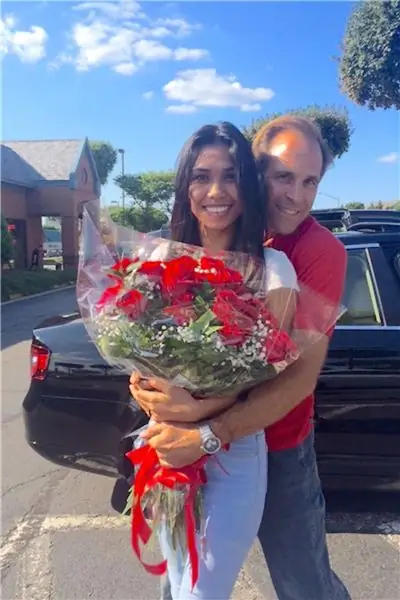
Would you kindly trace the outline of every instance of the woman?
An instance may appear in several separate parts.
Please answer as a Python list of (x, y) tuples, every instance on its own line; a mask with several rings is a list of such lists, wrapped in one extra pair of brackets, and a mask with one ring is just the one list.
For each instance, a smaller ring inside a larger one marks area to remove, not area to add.
[[(266, 263), (267, 302), (271, 310), (284, 326), (290, 326), (295, 301), (293, 290), (297, 288), (296, 274), (285, 254), (268, 248), (263, 248), (264, 233), (266, 229), (265, 196), (261, 191), (257, 170), (249, 144), (239, 130), (230, 123), (225, 122), (215, 125), (207, 125), (195, 132), (185, 145), (179, 157), (176, 178), (175, 199), (171, 221), (171, 240), (204, 247), (214, 255), (226, 250), (244, 252), (264, 259)], [(200, 563), (199, 576), (195, 588), (191, 591), (191, 574), (188, 559), (174, 550), (166, 529), (161, 536), (162, 551), (168, 562), (168, 570), (173, 600), (227, 600), (230, 596), (238, 574), (257, 534), (264, 507), (267, 477), (267, 455), (264, 431), (232, 443), (228, 451), (218, 451), (218, 461), (210, 460), (207, 465), (208, 482), (204, 489), (204, 510), (205, 526), (202, 539), (198, 534)], [(237, 398), (222, 398), (207, 407), (207, 399), (201, 402), (201, 421), (235, 402)], [(131, 393), (140, 403), (141, 381), (138, 373), (131, 378)], [(173, 420), (179, 421), (179, 415), (174, 415)]]

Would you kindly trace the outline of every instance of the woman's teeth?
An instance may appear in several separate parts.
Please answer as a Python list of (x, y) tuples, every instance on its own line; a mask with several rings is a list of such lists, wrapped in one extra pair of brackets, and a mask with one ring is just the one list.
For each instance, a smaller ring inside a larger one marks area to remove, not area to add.
[(228, 205), (224, 206), (205, 206), (204, 209), (208, 212), (215, 214), (220, 214), (224, 213), (228, 211), (230, 207), (231, 206)]

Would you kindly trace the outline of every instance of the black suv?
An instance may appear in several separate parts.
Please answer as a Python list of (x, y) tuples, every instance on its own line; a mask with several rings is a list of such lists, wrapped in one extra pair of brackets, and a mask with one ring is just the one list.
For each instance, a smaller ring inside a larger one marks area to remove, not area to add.
[[(332, 210), (314, 212), (314, 216), (338, 235), (345, 245), (348, 253), (348, 270), (343, 302), (348, 309), (334, 331), (327, 360), (316, 388), (316, 445), (321, 475), (325, 488), (400, 490), (400, 213), (396, 211), (357, 211)], [(127, 377), (103, 361), (87, 334), (79, 314), (51, 318), (37, 326), (33, 333), (32, 350), (32, 381), (23, 405), (27, 440), (34, 450), (49, 460), (69, 467), (116, 476), (121, 455), (121, 442), (133, 430), (146, 422), (147, 418), (129, 395)], [(157, 233), (164, 238), (165, 230)]]

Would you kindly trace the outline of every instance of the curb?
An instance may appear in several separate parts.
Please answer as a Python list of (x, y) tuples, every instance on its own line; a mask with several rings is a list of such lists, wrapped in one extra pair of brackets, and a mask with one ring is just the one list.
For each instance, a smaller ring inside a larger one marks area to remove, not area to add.
[(75, 288), (76, 284), (65, 286), (39, 293), (31, 295), (25, 296), (2, 302), (1, 303), (1, 307), (15, 303), (28, 300), (37, 298), (48, 295), (67, 290)]

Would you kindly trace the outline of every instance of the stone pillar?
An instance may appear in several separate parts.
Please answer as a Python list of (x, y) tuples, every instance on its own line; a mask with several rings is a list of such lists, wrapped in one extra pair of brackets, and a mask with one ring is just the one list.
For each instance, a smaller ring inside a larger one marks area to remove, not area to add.
[(76, 268), (78, 264), (78, 258), (79, 254), (78, 247), (78, 217), (61, 217), (61, 236), (62, 242), (63, 262), (64, 268)]

